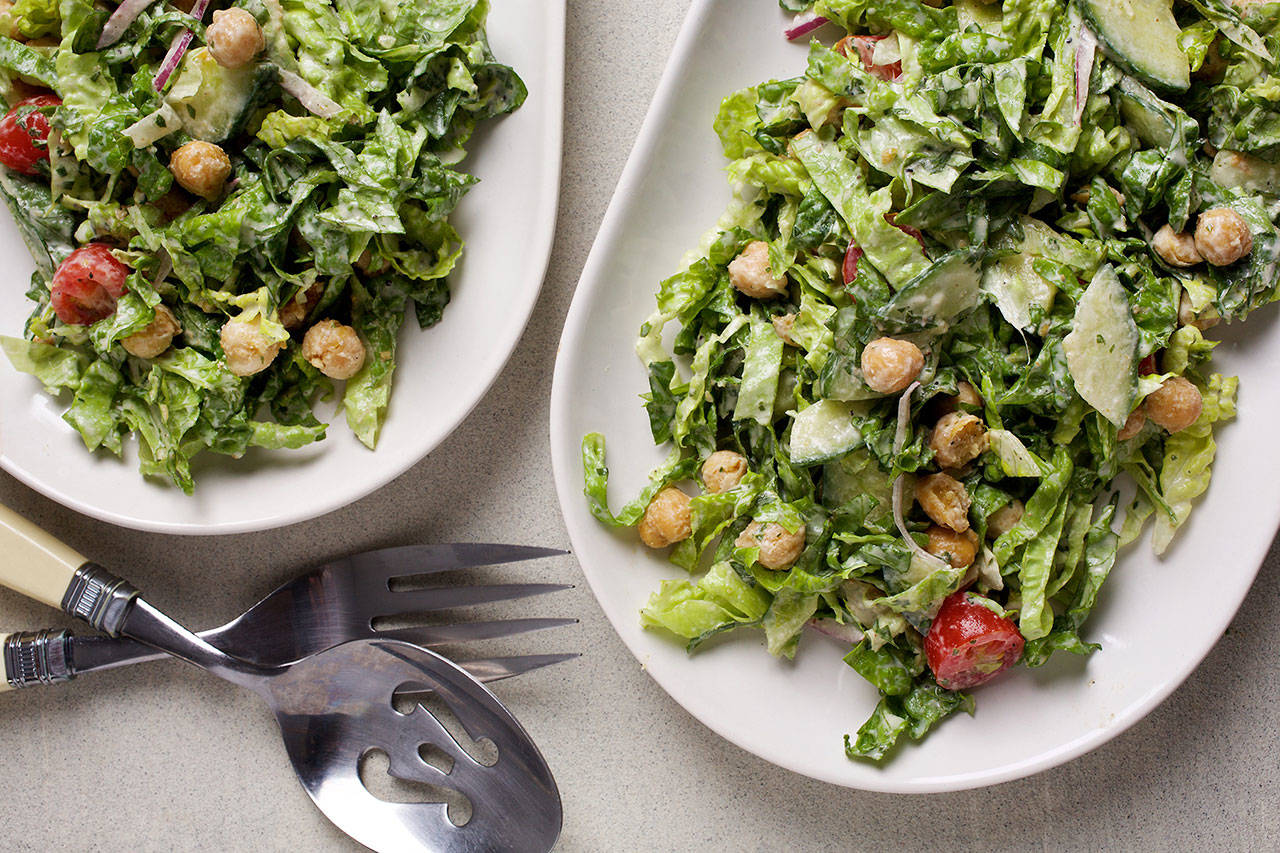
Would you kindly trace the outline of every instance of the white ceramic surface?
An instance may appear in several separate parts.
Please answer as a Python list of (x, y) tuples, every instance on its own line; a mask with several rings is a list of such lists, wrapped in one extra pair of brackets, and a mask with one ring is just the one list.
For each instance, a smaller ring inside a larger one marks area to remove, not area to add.
[[(353, 437), (340, 416), (332, 419), (326, 440), (299, 451), (252, 451), (239, 461), (211, 455), (196, 461), (196, 494), (190, 498), (165, 483), (145, 480), (137, 473), (136, 454), (128, 451), (123, 461), (106, 454), (87, 455), (75, 431), (61, 420), (62, 406), (0, 357), (0, 466), (42, 493), (80, 512), (124, 526), (161, 532), (193, 534), (236, 533), (270, 528), (314, 517), (352, 502), (395, 478), (433, 449), (464, 419), (496, 378), (518, 342), (540, 290), (552, 244), (559, 188), (563, 102), (565, 0), (493, 0), (487, 31), (497, 59), (513, 66), (526, 82), (530, 95), (521, 109), (480, 129), (469, 146), (472, 155), (462, 165), (482, 179), (461, 202), (452, 220), (468, 244), (464, 258), (451, 279), (453, 297), (440, 324), (422, 333), (411, 319), (401, 334), (399, 362), (388, 418), (377, 450), (371, 453)], [(33, 264), (7, 211), (0, 219), (0, 257), (12, 271), (0, 297), (0, 334), (19, 335), (31, 307), (23, 295)]]
[(1280, 360), (1280, 321), (1274, 306), (1256, 314), (1250, 327), (1227, 330), (1216, 356), (1217, 369), (1241, 375), (1239, 421), (1224, 429), (1213, 484), (1168, 556), (1157, 561), (1144, 543), (1123, 553), (1088, 626), (1087, 637), (1104, 648), (1086, 660), (1061, 654), (1041, 670), (1019, 669), (977, 692), (978, 714), (952, 718), (919, 744), (908, 744), (883, 768), (845, 759), (841, 736), (855, 731), (876, 705), (875, 690), (841, 662), (838, 644), (821, 637), (807, 636), (794, 663), (774, 660), (765, 652), (760, 632), (729, 635), (690, 658), (672, 638), (640, 629), (638, 611), (661, 579), (678, 577), (682, 572), (642, 546), (632, 531), (611, 532), (590, 517), (582, 493), (581, 437), (598, 430), (608, 437), (613, 506), (633, 497), (664, 452), (653, 447), (639, 395), (647, 389), (645, 372), (631, 349), (636, 330), (652, 309), (656, 286), (715, 221), (730, 196), (711, 120), (722, 97), (740, 87), (804, 72), (806, 47), (787, 44), (779, 35), (786, 19), (774, 4), (700, 0), (694, 4), (584, 270), (562, 337), (552, 394), (551, 437), (557, 490), (575, 552), (606, 615), (640, 663), (671, 696), (716, 733), (771, 762), (817, 779), (856, 788), (894, 792), (935, 792), (981, 786), (1025, 776), (1073, 758), (1107, 741), (1141, 718), (1180, 684), (1219, 638), (1250, 586), (1280, 520), (1280, 480), (1274, 476), (1280, 456), (1273, 434), (1280, 402), (1272, 392), (1273, 366)]

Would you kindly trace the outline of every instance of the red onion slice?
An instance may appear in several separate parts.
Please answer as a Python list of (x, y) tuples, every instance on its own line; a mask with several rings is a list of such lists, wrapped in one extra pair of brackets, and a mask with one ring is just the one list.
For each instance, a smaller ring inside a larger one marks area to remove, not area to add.
[(142, 11), (154, 4), (157, 0), (123, 0), (106, 22), (95, 49), (101, 50), (117, 42)]
[(785, 30), (785, 37), (791, 41), (798, 39), (827, 23), (828, 19), (811, 11), (798, 14), (793, 20), (791, 26)]
[(327, 119), (335, 116), (344, 111), (342, 107), (297, 74), (283, 69), (279, 69), (281, 88), (293, 96), (310, 112), (319, 117)]
[(811, 619), (807, 625), (818, 633), (849, 644), (854, 646), (864, 638), (864, 632), (854, 625), (849, 623), (840, 623), (833, 619)]
[(1074, 124), (1078, 127), (1082, 125), (1082, 119), (1087, 103), (1098, 44), (1096, 36), (1088, 26), (1082, 25), (1078, 34), (1075, 61), (1075, 99)]
[[(164, 58), (153, 82), (155, 90), (159, 92), (163, 89), (173, 72), (177, 68), (195, 36), (190, 29), (184, 29), (174, 41)], [(209, 0), (196, 0), (190, 14), (197, 21), (201, 21), (209, 4)]]

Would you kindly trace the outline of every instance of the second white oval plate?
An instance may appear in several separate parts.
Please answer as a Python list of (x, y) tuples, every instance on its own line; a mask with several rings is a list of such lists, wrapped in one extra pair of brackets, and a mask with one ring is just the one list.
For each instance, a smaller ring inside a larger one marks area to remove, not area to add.
[[(218, 534), (267, 529), (315, 517), (363, 497), (407, 470), (448, 436), (479, 401), (514, 351), (540, 291), (551, 249), (559, 186), (563, 104), (565, 0), (493, 0), (488, 22), (488, 36), (497, 59), (517, 69), (530, 93), (522, 108), (479, 129), (462, 167), (481, 178), (451, 218), (467, 244), (464, 258), (451, 278), (452, 300), (439, 324), (423, 332), (411, 318), (401, 334), (398, 365), (388, 418), (376, 452), (367, 450), (349, 431), (340, 416), (332, 419), (327, 439), (300, 451), (250, 452), (241, 460), (213, 457), (196, 460), (196, 494), (189, 498), (170, 485), (141, 478), (134, 454), (120, 460), (103, 453), (88, 455), (75, 431), (60, 419), (63, 406), (43, 393), (35, 379), (18, 373), (0, 356), (0, 467), (44, 494), (80, 512), (124, 526), (167, 533)], [(13, 272), (0, 294), (0, 332), (18, 335), (31, 308), (24, 295), (33, 264), (7, 211), (0, 215), (0, 257)]]
[(807, 47), (783, 41), (784, 18), (772, 0), (696, 0), (589, 259), (567, 320), (555, 373), (551, 413), (552, 455), (558, 492), (575, 552), (607, 617), (649, 674), (696, 718), (735, 744), (771, 762), (817, 779), (856, 788), (893, 792), (935, 792), (987, 785), (1032, 774), (1094, 749), (1141, 718), (1181, 683), (1219, 638), (1250, 587), (1280, 521), (1280, 479), (1259, 474), (1276, 470), (1280, 455), (1274, 436), (1280, 401), (1270, 390), (1272, 365), (1280, 362), (1280, 323), (1275, 306), (1257, 313), (1247, 329), (1231, 329), (1215, 356), (1216, 369), (1241, 375), (1239, 421), (1224, 428), (1212, 486), (1165, 560), (1155, 560), (1143, 542), (1123, 553), (1086, 631), (1103, 649), (1086, 660), (1060, 655), (1039, 671), (1020, 668), (976, 693), (977, 715), (952, 717), (920, 743), (906, 745), (883, 767), (846, 760), (841, 736), (856, 731), (877, 703), (875, 690), (841, 661), (842, 648), (822, 637), (806, 637), (794, 662), (776, 661), (765, 652), (760, 632), (732, 634), (689, 657), (675, 639), (640, 628), (638, 611), (661, 580), (682, 572), (640, 544), (633, 531), (611, 532), (589, 516), (583, 490), (580, 439), (589, 431), (607, 434), (614, 506), (634, 496), (665, 453), (653, 445), (639, 395), (647, 390), (647, 375), (631, 349), (638, 327), (651, 310), (658, 282), (678, 270), (681, 258), (717, 219), (730, 198), (712, 120), (722, 98), (737, 88), (803, 73)]

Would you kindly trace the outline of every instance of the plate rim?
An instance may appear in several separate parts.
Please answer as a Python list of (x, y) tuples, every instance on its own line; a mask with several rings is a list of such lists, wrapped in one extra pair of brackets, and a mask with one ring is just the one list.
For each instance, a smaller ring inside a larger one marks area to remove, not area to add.
[[(564, 93), (566, 45), (567, 0), (541, 0), (548, 20), (548, 32), (553, 35), (544, 47), (548, 82), (540, 97), (545, 97), (546, 137), (549, 158), (539, 176), (539, 203), (530, 223), (534, 249), (530, 254), (530, 286), (521, 302), (515, 304), (524, 319), (506, 343), (489, 379), (472, 387), (464, 404), (446, 421), (436, 438), (360, 486), (328, 500), (317, 501), (300, 510), (261, 514), (257, 518), (208, 523), (158, 520), (135, 517), (81, 501), (58, 485), (46, 482), (0, 448), (0, 468), (32, 490), (82, 515), (119, 526), (144, 532), (186, 536), (229, 535), (267, 531), (319, 518), (357, 502), (399, 478), (447, 440), (472, 413), (506, 369), (525, 333), (544, 286), (554, 244), (563, 164)], [(45, 394), (33, 384), (34, 393)]]
[[(605, 285), (602, 273), (611, 246), (624, 235), (620, 224), (632, 204), (630, 200), (656, 155), (659, 130), (679, 95), (676, 86), (698, 45), (700, 34), (717, 0), (694, 0), (687, 13), (590, 250), (565, 320), (553, 373), (549, 418), (553, 478), (561, 511), (574, 553), (583, 553), (584, 527), (599, 523), (581, 510), (583, 473), (580, 455), (562, 451), (563, 442), (571, 399), (565, 376), (570, 370), (570, 356), (585, 333), (586, 297)], [(1070, 761), (1105, 744), (1138, 723), (1180, 687), (1218, 643), (1252, 589), (1280, 524), (1280, 506), (1272, 512), (1272, 535), (1247, 550), (1252, 570), (1239, 595), (1226, 598), (1232, 606), (1222, 608), (1205, 636), (1213, 638), (1194, 654), (1185, 656), (1172, 675), (1112, 717), (1107, 724), (1032, 757), (987, 770), (901, 780), (881, 775), (882, 784), (864, 784), (804, 767), (754, 742), (750, 745), (737, 738), (715, 719), (707, 720), (689, 708), (670, 685), (675, 679), (648, 666), (645, 649), (615, 626), (621, 618), (636, 618), (634, 614), (621, 615), (607, 604), (597, 588), (598, 578), (583, 570), (587, 584), (615, 634), (645, 671), (684, 711), (720, 737), (751, 754), (797, 774), (850, 789), (895, 794), (936, 794), (992, 786), (1032, 776)]]

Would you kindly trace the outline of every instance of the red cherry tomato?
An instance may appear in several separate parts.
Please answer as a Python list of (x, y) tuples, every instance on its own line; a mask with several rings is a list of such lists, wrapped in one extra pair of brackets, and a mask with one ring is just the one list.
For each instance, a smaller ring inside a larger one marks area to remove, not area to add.
[(29, 175), (37, 172), (36, 163), (48, 159), (47, 140), (50, 129), (48, 117), (42, 112), (27, 110), (25, 115), (18, 117), (23, 108), (52, 106), (62, 104), (61, 99), (51, 95), (41, 95), (22, 100), (9, 111), (0, 122), (0, 163), (15, 171)]
[(924, 644), (927, 660), (939, 685), (950, 690), (970, 688), (986, 682), (1018, 661), (1024, 646), (1024, 640), (1015, 623), (970, 600), (963, 590), (947, 598), (932, 623)]
[(106, 244), (92, 243), (72, 252), (60, 265), (53, 276), (51, 303), (59, 319), (66, 324), (89, 325), (115, 313), (118, 298), (125, 292), (129, 268), (114, 257)]
[(902, 65), (900, 61), (883, 65), (877, 65), (874, 61), (874, 55), (876, 44), (888, 36), (859, 35), (848, 36), (836, 45), (836, 49), (845, 56), (851, 56), (851, 53), (856, 53), (866, 71), (888, 82), (896, 79), (902, 74)]
[(855, 242), (851, 241), (845, 254), (842, 266), (842, 277), (844, 285), (848, 285), (856, 279), (858, 273), (859, 263), (864, 254), (863, 250)]

